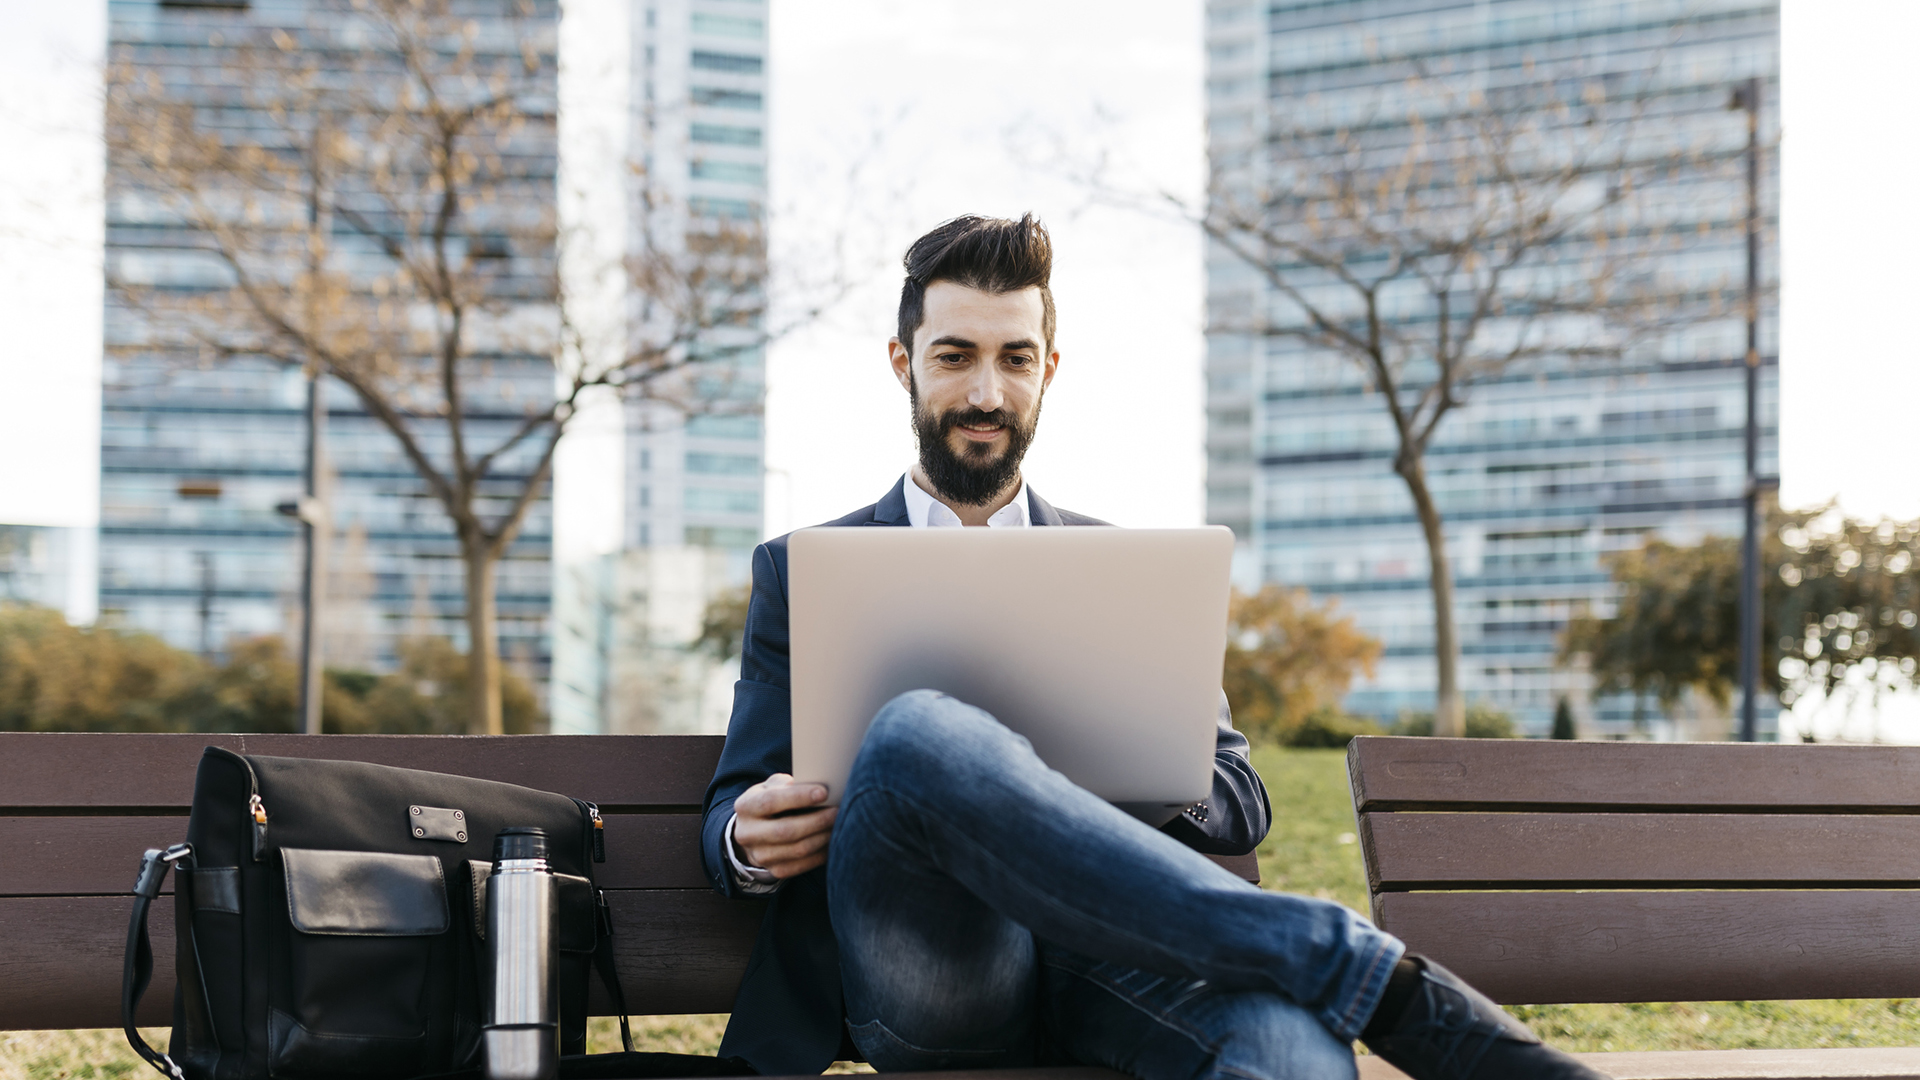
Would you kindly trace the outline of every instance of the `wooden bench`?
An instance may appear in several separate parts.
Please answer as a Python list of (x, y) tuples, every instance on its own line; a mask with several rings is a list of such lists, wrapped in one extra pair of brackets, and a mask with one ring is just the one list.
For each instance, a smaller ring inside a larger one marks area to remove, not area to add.
[[(1920, 747), (1566, 742), (1371, 737), (1354, 739), (1347, 756), (1374, 921), (1502, 1003), (1627, 1002), (1920, 997)], [(1591, 1054), (1582, 1057), (1620, 1080), (1691, 1077), (1920, 1079), (1920, 1048)], [(1362, 1075), (1395, 1075), (1375, 1061)]]
[[(728, 1012), (759, 928), (764, 904), (721, 898), (705, 881), (699, 848), (701, 800), (724, 740), (717, 736), (360, 736), (0, 733), (0, 973), (0, 1029), (118, 1028), (123, 947), (140, 852), (183, 839), (198, 758), (209, 743), (247, 754), (355, 760), (511, 782), (594, 801), (606, 819), (608, 862), (596, 869), (613, 911), (618, 971), (629, 1008), (635, 1015)], [(158, 977), (141, 1006), (142, 1025), (170, 1024), (174, 943), (171, 876), (150, 917)], [(1025, 1070), (1055, 1080), (1116, 1076), (1104, 1070)], [(1215, 860), (1252, 881), (1259, 878), (1254, 858)], [(591, 1010), (605, 1016), (611, 1008), (596, 980)]]

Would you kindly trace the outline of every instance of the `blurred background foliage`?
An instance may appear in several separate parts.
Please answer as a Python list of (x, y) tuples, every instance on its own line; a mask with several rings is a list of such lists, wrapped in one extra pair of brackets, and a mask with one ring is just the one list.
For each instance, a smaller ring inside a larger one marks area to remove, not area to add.
[(741, 654), (751, 594), (750, 585), (742, 585), (722, 590), (709, 600), (704, 610), (700, 632), (693, 642), (693, 647), (707, 652), (720, 662), (728, 661)]
[[(1371, 675), (1382, 652), (1381, 642), (1360, 630), (1351, 617), (1338, 614), (1336, 600), (1318, 606), (1307, 591), (1270, 584), (1252, 595), (1235, 591), (1231, 599), (1223, 681), (1237, 728), (1255, 741), (1284, 742), (1313, 716), (1334, 710), (1357, 674)], [(1315, 724), (1339, 723), (1333, 716), (1322, 716)]]
[[(70, 626), (58, 612), (42, 607), (0, 604), (0, 731), (289, 732), (297, 730), (298, 669), (279, 637), (254, 638), (234, 644), (223, 659), (210, 661), (149, 634)], [(399, 669), (387, 675), (344, 669), (328, 669), (322, 704), (326, 731), (345, 733), (465, 733), (467, 657), (444, 638), (418, 638), (401, 645)], [(503, 682), (503, 712), (508, 733), (545, 731), (546, 719), (530, 684), (509, 672)]]
[[(1844, 684), (1870, 690), (1913, 686), (1920, 650), (1920, 522), (1855, 520), (1824, 506), (1803, 512), (1774, 511), (1762, 538), (1762, 684), (1788, 706), (1809, 693), (1825, 694)], [(1616, 612), (1610, 618), (1587, 614), (1571, 620), (1562, 642), (1562, 661), (1585, 661), (1594, 676), (1595, 695), (1620, 691), (1651, 696), (1671, 708), (1689, 689), (1726, 708), (1737, 684), (1740, 540), (1711, 536), (1691, 546), (1655, 540), (1611, 558), (1610, 569), (1621, 590)]]
[[(1473, 701), (1467, 707), (1465, 713), (1465, 738), (1516, 738), (1519, 734), (1511, 716), (1482, 701)], [(1432, 712), (1409, 712), (1402, 715), (1389, 733), (1397, 735), (1429, 736), (1433, 734), (1434, 718)]]
[[(1236, 727), (1256, 743), (1308, 748), (1342, 748), (1356, 735), (1383, 734), (1432, 735), (1434, 723), (1433, 713), (1408, 713), (1387, 729), (1367, 718), (1345, 714), (1338, 705), (1357, 675), (1371, 675), (1383, 649), (1382, 642), (1360, 630), (1351, 617), (1337, 613), (1337, 601), (1316, 604), (1308, 590), (1269, 585), (1252, 595), (1235, 591), (1231, 601), (1223, 680)], [(1513, 737), (1517, 734), (1511, 717), (1479, 701), (1466, 708), (1467, 737)]]

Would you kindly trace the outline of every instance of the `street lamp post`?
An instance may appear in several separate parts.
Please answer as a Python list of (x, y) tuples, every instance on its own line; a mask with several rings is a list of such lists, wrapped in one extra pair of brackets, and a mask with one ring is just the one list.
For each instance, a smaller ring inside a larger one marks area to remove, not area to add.
[(302, 635), (299, 721), (306, 734), (322, 734), (322, 694), (323, 660), (320, 635), (324, 620), (325, 578), (331, 527), (326, 488), (325, 429), (327, 415), (323, 374), (316, 365), (308, 371), (307, 417), (308, 421), (304, 494), (296, 501), (278, 503), (277, 512), (302, 522), (303, 550), (302, 601)]
[(1744, 520), (1739, 611), (1740, 675), (1742, 698), (1739, 734), (1741, 741), (1752, 742), (1757, 739), (1757, 705), (1760, 655), (1761, 613), (1759, 539), (1759, 505), (1761, 482), (1758, 471), (1759, 354), (1758, 350), (1759, 234), (1759, 116), (1761, 80), (1757, 76), (1735, 91), (1729, 108), (1745, 111), (1747, 124), (1747, 200), (1745, 220), (1746, 256), (1746, 388)]
[[(278, 511), (303, 522), (302, 646), (299, 715), (302, 730), (308, 734), (322, 734), (323, 666), (321, 635), (324, 619), (326, 569), (331, 528), (325, 455), (325, 432), (327, 416), (323, 367), (318, 357), (310, 355), (307, 370), (307, 437), (304, 494), (298, 501), (279, 504)], [(322, 207), (322, 159), (326, 134), (322, 125), (316, 121), (310, 167), (307, 261), (306, 324), (310, 331), (317, 325), (316, 294), (326, 255)]]
[(303, 650), (300, 687), (303, 730), (308, 734), (322, 733), (323, 664), (321, 644), (327, 556), (331, 530), (328, 502), (325, 492), (325, 428), (327, 414), (323, 376), (317, 364), (309, 374), (308, 447), (306, 474), (306, 497), (302, 500), (305, 541), (303, 576)]

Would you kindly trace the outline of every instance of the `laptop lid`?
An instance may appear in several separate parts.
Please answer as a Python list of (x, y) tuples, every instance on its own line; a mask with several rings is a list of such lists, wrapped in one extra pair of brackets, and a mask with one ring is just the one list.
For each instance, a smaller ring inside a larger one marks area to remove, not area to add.
[(1228, 605), (1232, 533), (1217, 526), (1198, 529), (1130, 529), (1086, 527), (1004, 529), (816, 528), (791, 534), (788, 551), (793, 773), (797, 780), (824, 783), (836, 805), (868, 725), (885, 702), (911, 689), (937, 689), (986, 711), (1029, 740), (1042, 760), (1092, 792), (1157, 825), (1210, 793)]

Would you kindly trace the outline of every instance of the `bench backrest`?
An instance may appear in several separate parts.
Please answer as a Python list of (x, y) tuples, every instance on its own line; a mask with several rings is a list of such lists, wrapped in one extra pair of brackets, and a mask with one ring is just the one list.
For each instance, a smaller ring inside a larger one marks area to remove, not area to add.
[(1633, 743), (1371, 737), (1353, 740), (1347, 757), (1375, 922), (1503, 1002), (1530, 1003), (1920, 996), (1920, 747)]
[[(596, 869), (615, 917), (618, 963), (629, 1007), (639, 1014), (728, 1011), (753, 942), (763, 905), (726, 901), (705, 884), (698, 847), (701, 797), (719, 754), (719, 736), (354, 736), (0, 733), (0, 949), (0, 1029), (115, 1027), (131, 886), (142, 850), (183, 839), (197, 762), (205, 745), (219, 745), (241, 753), (355, 760), (499, 780), (571, 795), (598, 803), (606, 820), (608, 862)], [(142, 1005), (143, 1023), (170, 1023), (173, 922), (170, 879), (150, 918), (158, 977)], [(611, 1011), (595, 985), (595, 1013)]]
[[(510, 782), (594, 801), (606, 820), (608, 861), (596, 870), (615, 919), (615, 954), (627, 1003), (635, 1015), (729, 1011), (766, 905), (725, 899), (706, 884), (699, 851), (700, 805), (724, 738), (710, 735), (534, 736), (414, 736), (0, 733), (0, 1029), (116, 1027), (130, 894), (142, 850), (183, 840), (196, 767), (205, 745), (219, 745), (239, 753), (363, 761)], [(155, 1026), (171, 1022), (173, 942), (172, 876), (149, 918), (158, 975), (142, 1004), (141, 1021)], [(1257, 882), (1256, 862), (1249, 856), (1215, 861)], [(596, 980), (590, 1007), (597, 1016), (613, 1011)]]

